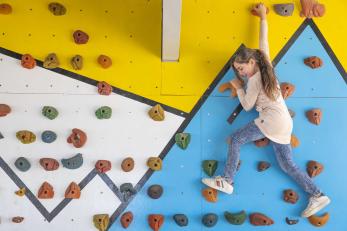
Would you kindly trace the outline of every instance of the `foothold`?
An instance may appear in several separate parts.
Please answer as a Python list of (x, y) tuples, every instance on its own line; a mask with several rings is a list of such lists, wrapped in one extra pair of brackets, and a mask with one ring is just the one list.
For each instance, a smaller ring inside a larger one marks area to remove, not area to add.
[(50, 158), (41, 158), (40, 161), (40, 165), (47, 171), (53, 171), (58, 169), (59, 167), (59, 163), (56, 159)]
[(251, 215), (250, 213), (249, 219), (250, 217), (250, 222), (252, 225), (259, 226), (271, 225), (275, 223), (274, 222), (272, 219), (261, 213), (252, 213)]
[(0, 14), (4, 14), (7, 15), (12, 13), (12, 9), (11, 5), (3, 3), (4, 4), (0, 4)]
[(105, 55), (101, 55), (97, 58), (99, 59), (97, 60), (101, 67), (107, 69), (105, 68), (110, 68), (108, 67), (112, 66), (112, 62), (111, 58)]
[(293, 134), (291, 136), (291, 143), (290, 141), (292, 148), (295, 148), (299, 146), (300, 144), (300, 142), (298, 138)]
[(0, 139), (3, 139), (4, 137), (0, 131)]
[(16, 133), (16, 136), (19, 141), (24, 144), (28, 144), (32, 143), (36, 141), (36, 136), (33, 132), (26, 130), (21, 130)]
[(133, 170), (135, 163), (133, 159), (134, 158), (129, 157), (127, 158), (125, 158), (122, 162), (121, 167), (124, 172), (129, 172)]
[(243, 209), (241, 212), (235, 213), (231, 213), (226, 211), (224, 214), (224, 215), (226, 219), (230, 224), (237, 225), (242, 225), (245, 221), (247, 217), (246, 213)]
[(295, 86), (294, 85), (290, 83), (285, 82), (280, 84), (281, 91), (283, 98), (283, 99), (287, 99), (289, 97), (293, 94), (295, 90)]
[(41, 135), (41, 138), (43, 142), (47, 143), (51, 143), (55, 141), (57, 137), (56, 133), (52, 131), (48, 130), (44, 131)]
[(175, 136), (175, 140), (177, 145), (182, 149), (186, 149), (188, 146), (190, 142), (191, 137), (189, 133), (177, 133)]
[(50, 199), (54, 197), (54, 193), (53, 188), (48, 182), (44, 182), (41, 186), (38, 192), (38, 198), (41, 199)]
[(22, 188), (18, 189), (20, 190), (15, 191), (15, 194), (21, 197), (25, 195), (26, 191), (26, 188), (24, 187)]
[(309, 222), (313, 225), (317, 227), (321, 227), (325, 225), (328, 221), (330, 217), (329, 213), (325, 213), (321, 216), (313, 215), (309, 217), (308, 218)]
[(297, 219), (289, 219), (287, 216), (286, 219), (285, 218), (287, 224), (290, 225), (294, 225), (298, 223), (300, 221)]
[(158, 171), (162, 169), (162, 160), (158, 157), (150, 157), (147, 161), (147, 166), (154, 171)]
[(258, 147), (263, 147), (268, 145), (270, 140), (268, 138), (264, 137), (264, 138), (254, 141), (255, 145)]
[(67, 189), (66, 188), (65, 194), (65, 198), (75, 199), (79, 199), (81, 194), (81, 190), (79, 185), (74, 182), (71, 182)]
[(290, 189), (287, 189), (283, 191), (283, 197), (284, 201), (288, 202), (289, 203), (294, 204), (299, 200), (299, 196), (294, 190)]
[(324, 15), (325, 11), (325, 7), (323, 4), (319, 4), (316, 0), (300, 0), (302, 8), (302, 9), (299, 16), (308, 18), (317, 17), (321, 17)]
[(76, 30), (73, 34), (73, 37), (76, 44), (85, 44), (87, 43), (89, 39), (89, 35), (86, 33), (80, 30)]
[(231, 90), (231, 95), (232, 97), (236, 97), (237, 95), (237, 91), (230, 82), (226, 82), (226, 83), (221, 84), (218, 89), (219, 91), (219, 92), (223, 93), (225, 91), (229, 89)]
[(59, 67), (60, 63), (56, 54), (54, 53), (50, 53), (45, 59), (43, 63), (43, 67), (49, 69), (53, 69)]
[(0, 117), (4, 117), (5, 116), (11, 112), (11, 109), (9, 105), (5, 104), (0, 104)]
[(98, 108), (95, 113), (96, 117), (99, 119), (107, 119), (111, 118), (112, 114), (112, 108), (111, 108), (107, 106), (103, 106), (99, 108)]
[(123, 201), (125, 202), (129, 200), (129, 198), (130, 198), (138, 192), (136, 191), (131, 183), (122, 183), (124, 184), (120, 185), (120, 192), (122, 193), (123, 197)]
[(316, 125), (319, 125), (321, 121), (322, 115), (322, 111), (319, 109), (313, 109), (311, 110), (310, 110), (306, 112), (306, 116), (310, 122)]
[(310, 177), (314, 177), (318, 175), (324, 170), (324, 166), (320, 163), (316, 161), (311, 160), (311, 161), (308, 162), (306, 168), (307, 172)]
[(20, 157), (14, 162), (16, 163), (14, 163), (18, 170), (19, 170), (23, 172), (25, 172), (29, 170), (31, 166), (30, 162), (24, 157)]
[(52, 15), (58, 16), (65, 15), (66, 13), (66, 9), (62, 4), (55, 2), (53, 2), (48, 5), (48, 9), (54, 14)]
[(95, 165), (95, 168), (99, 171), (97, 172), (104, 173), (108, 171), (111, 170), (112, 166), (110, 161), (106, 160), (98, 160)]
[(294, 118), (296, 114), (293, 110), (289, 109), (288, 110), (291, 117), (292, 118)]
[(98, 214), (93, 216), (93, 222), (95, 227), (100, 231), (106, 231), (108, 227), (109, 223), (109, 215), (107, 214)]
[(74, 70), (82, 70), (83, 66), (83, 57), (79, 55), (74, 55), (76, 56), (72, 57), (71, 61), (71, 65)]
[(187, 226), (189, 221), (187, 216), (184, 214), (175, 214), (173, 217), (174, 220), (178, 226), (182, 227)]
[[(261, 4), (256, 4), (256, 6), (255, 4), (251, 10), (252, 15), (254, 15), (260, 17), (259, 10), (259, 5)], [(270, 13), (269, 12), (269, 8), (267, 6), (266, 8), (266, 14)]]
[(103, 81), (99, 82), (97, 85), (98, 89), (98, 93), (101, 95), (110, 95), (112, 92), (112, 86), (107, 83)]
[(207, 227), (211, 227), (215, 226), (218, 220), (218, 216), (216, 214), (212, 213), (207, 213), (209, 214), (205, 214), (202, 218), (202, 223)]
[(51, 120), (55, 119), (58, 115), (59, 114), (58, 110), (54, 107), (50, 106), (44, 106), (42, 109), (42, 115), (46, 117)]
[(29, 69), (33, 69), (36, 65), (36, 60), (29, 54), (24, 54), (23, 56), (22, 54), (21, 63), (22, 67)]
[(153, 199), (157, 199), (161, 197), (163, 193), (163, 189), (161, 185), (153, 184), (155, 185), (152, 185), (148, 188), (147, 193), (149, 197)]
[(259, 161), (257, 167), (258, 172), (261, 172), (267, 170), (270, 166), (271, 168), (271, 164), (269, 162), (265, 161)]
[(165, 118), (165, 114), (164, 109), (160, 106), (162, 105), (158, 104), (154, 106), (148, 111), (149, 116), (154, 120), (157, 121), (163, 121)]
[(159, 214), (150, 214), (148, 217), (148, 221), (149, 225), (152, 229), (154, 231), (159, 231), (160, 228), (164, 222), (164, 216)]
[(202, 190), (202, 194), (207, 201), (212, 202), (217, 202), (218, 200), (218, 193), (216, 189), (210, 188), (208, 187)]
[(70, 169), (76, 169), (82, 166), (83, 163), (83, 159), (82, 154), (79, 153), (74, 156), (68, 159), (63, 159), (61, 160), (63, 167)]
[(321, 67), (323, 65), (323, 61), (318, 57), (316, 56), (312, 56), (304, 59), (304, 64), (312, 68), (313, 69), (315, 69)]
[(274, 4), (274, 9), (277, 14), (283, 16), (287, 17), (288, 16), (292, 16), (294, 9), (294, 4), (292, 3), (288, 3), (286, 4)]
[(130, 211), (123, 213), (123, 215), (122, 215), (120, 220), (121, 222), (121, 224), (123, 228), (127, 228), (129, 227), (133, 220), (133, 213)]
[(214, 174), (218, 166), (218, 161), (216, 160), (204, 160), (202, 166), (204, 171), (208, 176), (212, 177)]
[(85, 144), (87, 140), (87, 136), (86, 133), (79, 129), (75, 128), (73, 129), (72, 130), (72, 134), (68, 137), (67, 141), (68, 143), (72, 143), (75, 148), (80, 148)]
[(24, 218), (25, 217), (15, 216), (17, 217), (13, 217), (12, 220), (13, 223), (19, 223), (23, 222)]

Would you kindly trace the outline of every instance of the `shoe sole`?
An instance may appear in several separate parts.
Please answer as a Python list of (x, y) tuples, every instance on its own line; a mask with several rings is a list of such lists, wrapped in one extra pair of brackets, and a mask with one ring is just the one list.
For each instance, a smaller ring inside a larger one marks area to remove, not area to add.
[(310, 211), (310, 213), (302, 215), (302, 217), (306, 217), (306, 218), (311, 216), (315, 214), (325, 207), (330, 203), (330, 199), (328, 198), (327, 198), (314, 208)]
[(219, 187), (214, 185), (210, 185), (208, 182), (204, 182), (204, 179), (202, 179), (202, 183), (210, 187), (211, 188), (212, 188), (225, 193), (230, 195), (231, 193), (232, 195), (233, 190), (230, 192), (227, 191), (222, 189)]

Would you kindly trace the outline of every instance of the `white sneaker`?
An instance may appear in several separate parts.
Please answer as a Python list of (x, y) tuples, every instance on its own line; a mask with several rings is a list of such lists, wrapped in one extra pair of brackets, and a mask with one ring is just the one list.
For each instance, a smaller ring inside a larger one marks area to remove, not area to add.
[(330, 199), (326, 196), (325, 195), (323, 196), (315, 197), (313, 196), (309, 198), (309, 202), (308, 205), (301, 215), (303, 217), (309, 217), (315, 214), (319, 211), (325, 207), (330, 203)]
[(201, 182), (208, 186), (215, 189), (223, 192), (228, 194), (232, 194), (233, 190), (233, 186), (229, 183), (222, 177), (221, 176), (217, 176), (213, 178), (203, 178)]

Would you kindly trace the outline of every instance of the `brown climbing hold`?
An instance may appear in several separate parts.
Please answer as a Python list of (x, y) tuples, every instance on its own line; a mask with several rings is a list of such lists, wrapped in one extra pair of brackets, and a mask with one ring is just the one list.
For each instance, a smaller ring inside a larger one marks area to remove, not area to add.
[(202, 194), (207, 201), (212, 202), (217, 202), (218, 198), (218, 194), (217, 190), (209, 187), (208, 187), (204, 189), (203, 188)]
[(129, 172), (133, 170), (135, 163), (133, 159), (134, 158), (129, 157), (127, 158), (125, 158), (122, 162), (121, 167), (124, 172)]
[(318, 57), (316, 56), (312, 56), (304, 59), (304, 64), (312, 68), (313, 69), (315, 69), (321, 67), (323, 65), (323, 61)]
[(300, 142), (298, 138), (293, 134), (291, 136), (291, 141), (290, 141), (292, 148), (295, 148), (299, 146), (300, 144)]
[(44, 182), (41, 186), (38, 192), (38, 198), (43, 199), (49, 199), (54, 197), (54, 193), (53, 188), (48, 182)]
[[(252, 15), (259, 16), (260, 18), (259, 9), (259, 5), (261, 4), (257, 4), (253, 6), (251, 10)], [(270, 13), (269, 12), (269, 8), (267, 6), (266, 8), (266, 14)]]
[(265, 138), (260, 139), (255, 141), (254, 142), (257, 147), (263, 147), (268, 145), (270, 140), (269, 139), (265, 137)]
[(293, 94), (295, 90), (295, 86), (293, 84), (286, 82), (280, 84), (281, 91), (283, 98), (283, 99), (287, 99), (289, 97)]
[(71, 65), (74, 70), (81, 70), (83, 67), (83, 57), (79, 55), (75, 55), (71, 60)]
[(98, 160), (96, 164), (95, 163), (95, 167), (100, 173), (104, 173), (110, 170), (112, 166), (110, 161), (106, 160)]
[(0, 104), (0, 117), (4, 117), (5, 116), (11, 112), (11, 109), (9, 105), (5, 104)]
[(0, 4), (0, 14), (4, 14), (7, 15), (12, 13), (12, 9), (11, 5), (7, 4), (3, 3), (5, 4)]
[(260, 172), (267, 170), (271, 165), (269, 162), (265, 161), (261, 161), (259, 162), (258, 163), (257, 169), (259, 173)]
[(290, 189), (287, 189), (283, 191), (283, 197), (284, 201), (288, 202), (289, 203), (294, 204), (298, 201), (299, 197), (299, 196), (294, 190)]
[(232, 97), (236, 97), (237, 95), (237, 91), (230, 82), (228, 82), (221, 84), (219, 87), (219, 92), (223, 92), (227, 90), (228, 89), (232, 90), (231, 91), (231, 95)]
[(54, 53), (50, 53), (45, 59), (43, 63), (43, 67), (49, 69), (53, 69), (59, 67), (60, 63), (56, 54)]
[(162, 169), (162, 160), (158, 157), (150, 157), (147, 161), (147, 166), (154, 171), (158, 171)]
[(20, 190), (15, 191), (15, 194), (21, 197), (25, 195), (26, 191), (26, 188), (24, 187), (22, 188), (18, 189)]
[(112, 64), (112, 62), (111, 58), (105, 55), (101, 55), (97, 58), (99, 59), (97, 60), (101, 67), (105, 68), (109, 68)]
[(87, 140), (87, 136), (86, 133), (79, 129), (75, 128), (73, 129), (72, 130), (72, 134), (68, 137), (67, 141), (68, 143), (72, 143), (74, 147), (79, 148), (80, 148), (85, 144)]
[(81, 190), (79, 185), (74, 182), (71, 182), (67, 189), (66, 188), (65, 194), (65, 198), (75, 199), (79, 199), (81, 194)]
[(26, 130), (21, 130), (16, 133), (16, 136), (19, 141), (24, 144), (29, 144), (35, 142), (36, 138), (36, 136), (33, 132)]
[(153, 230), (154, 231), (158, 231), (162, 225), (164, 221), (164, 216), (159, 214), (152, 214), (148, 216), (148, 221), (149, 225)]
[(324, 170), (324, 166), (320, 163), (316, 161), (311, 160), (311, 161), (308, 162), (306, 168), (307, 172), (310, 177), (314, 177), (318, 175)]
[(24, 217), (17, 216), (12, 218), (12, 222), (16, 223), (20, 223), (23, 222), (24, 218)]
[(322, 111), (319, 109), (313, 109), (311, 110), (306, 112), (306, 116), (310, 122), (316, 125), (319, 125), (322, 117)]
[(59, 162), (56, 160), (52, 158), (41, 158), (40, 161), (40, 165), (47, 171), (53, 171), (59, 168)]
[(89, 39), (89, 35), (86, 33), (80, 30), (76, 30), (73, 34), (73, 37), (76, 44), (85, 44), (87, 43)]
[(261, 226), (270, 225), (274, 224), (274, 221), (272, 219), (261, 213), (253, 213), (249, 216), (251, 224), (257, 226)]
[(163, 121), (165, 118), (165, 114), (163, 109), (160, 104), (156, 104), (158, 105), (153, 106), (149, 111), (148, 113), (151, 118), (156, 121)]
[(309, 222), (313, 225), (317, 227), (321, 227), (325, 225), (328, 221), (330, 217), (329, 213), (325, 213), (321, 216), (313, 215), (309, 217), (308, 218)]
[(317, 17), (321, 17), (324, 15), (325, 11), (325, 7), (323, 4), (319, 4), (316, 0), (300, 0), (302, 9), (299, 16), (308, 18)]
[(36, 65), (36, 60), (29, 54), (24, 54), (23, 56), (22, 54), (21, 63), (22, 67), (29, 69), (33, 69)]
[(62, 4), (55, 2), (48, 4), (48, 9), (54, 14), (52, 15), (58, 16), (65, 15), (66, 13), (66, 9)]
[(101, 95), (110, 95), (112, 91), (112, 86), (107, 83), (103, 81), (99, 82), (97, 85), (98, 89), (98, 93)]
[(130, 211), (123, 213), (123, 215), (121, 217), (121, 224), (123, 228), (128, 228), (131, 223), (132, 223), (133, 219), (133, 213)]

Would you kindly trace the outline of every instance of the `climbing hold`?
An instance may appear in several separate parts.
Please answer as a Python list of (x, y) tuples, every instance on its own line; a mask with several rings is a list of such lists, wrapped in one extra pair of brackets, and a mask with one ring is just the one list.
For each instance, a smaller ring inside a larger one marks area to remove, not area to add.
[(41, 186), (38, 192), (38, 198), (43, 199), (50, 199), (54, 197), (54, 193), (53, 188), (49, 183), (45, 181)]
[(227, 83), (224, 83), (220, 85), (218, 90), (222, 93), (228, 89), (232, 90), (231, 91), (231, 95), (232, 97), (236, 97), (237, 95), (237, 91), (230, 82), (225, 82)]
[(294, 225), (298, 223), (300, 221), (297, 219), (289, 219), (287, 216), (286, 219), (285, 218), (287, 224), (290, 225)]
[(292, 118), (294, 118), (296, 114), (293, 110), (289, 109), (288, 110), (291, 117)]
[(86, 133), (79, 129), (75, 128), (73, 129), (72, 130), (72, 134), (68, 137), (67, 141), (68, 143), (72, 143), (75, 148), (80, 148), (85, 144), (87, 140), (87, 136)]
[(287, 189), (283, 191), (283, 197), (284, 201), (288, 202), (289, 203), (294, 204), (299, 200), (299, 196), (294, 190), (290, 189)]
[[(251, 13), (256, 16), (259, 16), (260, 18), (259, 9), (259, 5), (261, 4), (256, 4), (256, 6), (255, 4), (251, 10)], [(267, 6), (266, 8), (266, 14), (270, 13), (269, 12), (269, 8)]]
[(189, 221), (188, 222), (188, 217), (184, 214), (175, 214), (173, 217), (173, 218), (177, 225), (181, 227), (186, 226), (187, 226)]
[(306, 116), (310, 122), (316, 125), (319, 125), (322, 117), (322, 111), (319, 109), (314, 109), (310, 110), (306, 112)]
[(79, 199), (81, 194), (81, 190), (79, 185), (74, 182), (71, 182), (67, 189), (66, 188), (65, 194), (65, 198), (75, 199)]
[(189, 143), (190, 143), (190, 139), (191, 137), (189, 133), (177, 133), (175, 136), (175, 140), (177, 145), (182, 149), (186, 149)]
[(255, 145), (258, 147), (263, 147), (268, 145), (270, 140), (268, 138), (264, 137), (264, 138), (254, 141)]
[(314, 177), (318, 175), (323, 171), (324, 167), (322, 164), (316, 161), (311, 160), (311, 161), (308, 162), (306, 168), (307, 172), (310, 177)]
[(292, 3), (289, 3), (285, 4), (274, 4), (274, 9), (277, 14), (283, 16), (291, 16), (293, 14), (294, 8), (294, 4)]
[(218, 193), (216, 189), (210, 188), (208, 187), (202, 190), (202, 194), (207, 201), (212, 202), (217, 202), (218, 198)]
[(52, 15), (58, 16), (65, 15), (66, 13), (66, 9), (62, 4), (55, 2), (48, 4), (48, 9), (54, 14)]
[(112, 86), (107, 83), (103, 81), (99, 82), (97, 85), (98, 89), (98, 93), (101, 95), (110, 95), (112, 91)]
[(270, 225), (274, 224), (274, 221), (272, 219), (261, 213), (253, 213), (249, 216), (251, 224), (255, 225), (256, 226), (261, 226)]
[(323, 65), (323, 61), (318, 57), (316, 56), (312, 56), (304, 59), (304, 64), (305, 64), (313, 69), (315, 69), (321, 67)]
[(20, 157), (14, 162), (16, 163), (14, 163), (18, 170), (21, 170), (19, 171), (25, 172), (30, 169), (31, 165), (29, 161), (24, 157)]
[(122, 215), (120, 220), (121, 222), (121, 224), (123, 228), (127, 228), (129, 227), (133, 220), (133, 213), (130, 211), (123, 213), (123, 215)]
[(302, 8), (302, 12), (301, 10), (300, 15), (302, 17), (312, 18), (310, 17), (321, 17), (324, 15), (325, 11), (325, 7), (323, 4), (319, 4), (316, 0), (300, 0)]
[(122, 162), (121, 167), (124, 172), (131, 172), (129, 171), (133, 170), (135, 164), (133, 158), (129, 157), (127, 158), (125, 158)]
[(325, 225), (328, 221), (330, 217), (329, 213), (325, 213), (321, 216), (313, 215), (309, 217), (308, 218), (309, 222), (313, 225), (319, 227), (321, 227)]
[(24, 218), (24, 217), (17, 216), (12, 218), (12, 222), (16, 223), (20, 223), (23, 222)]
[(216, 160), (204, 160), (202, 166), (204, 171), (207, 175), (211, 177), (212, 176), (213, 176), (218, 166), (218, 161)]
[(137, 192), (136, 190), (131, 183), (122, 183), (124, 184), (120, 185), (120, 191), (123, 196), (123, 201), (125, 202), (129, 200), (129, 198), (136, 194)]
[(7, 15), (12, 13), (12, 9), (11, 5), (3, 3), (4, 4), (0, 4), (0, 14), (4, 14)]
[(291, 136), (291, 141), (290, 141), (292, 148), (295, 148), (299, 146), (300, 144), (300, 142), (298, 138), (293, 134)]
[(109, 68), (112, 64), (112, 62), (111, 58), (105, 55), (101, 55), (97, 58), (99, 59), (97, 60), (101, 67), (105, 68)]
[(112, 169), (111, 168), (112, 166), (110, 161), (106, 160), (98, 160), (95, 165), (95, 168), (99, 171), (97, 172), (104, 173), (108, 171)]
[(100, 231), (106, 231), (108, 227), (109, 223), (109, 215), (107, 214), (97, 214), (93, 216), (93, 222), (95, 227)]
[(59, 114), (58, 110), (54, 107), (50, 106), (44, 106), (42, 109), (42, 115), (46, 117), (51, 120), (55, 119), (58, 115)]
[(159, 214), (150, 214), (148, 217), (148, 221), (149, 225), (153, 230), (154, 231), (159, 231), (159, 230), (162, 225), (164, 221), (164, 216)]
[(259, 161), (258, 164), (257, 168), (258, 172), (261, 172), (267, 170), (270, 166), (271, 168), (271, 164), (269, 162), (265, 161)]
[(157, 121), (163, 121), (165, 119), (165, 115), (164, 110), (161, 106), (162, 105), (158, 104), (154, 106), (148, 111), (149, 116), (154, 120)]
[(47, 171), (53, 171), (58, 169), (59, 167), (59, 163), (56, 159), (50, 158), (41, 158), (40, 161), (40, 165)]
[(21, 63), (22, 67), (29, 69), (33, 69), (36, 65), (36, 60), (29, 54), (24, 54), (23, 56), (22, 54)]
[(162, 169), (162, 160), (158, 157), (150, 157), (147, 161), (147, 166), (154, 171), (158, 171)]
[(41, 135), (41, 138), (43, 142), (47, 143), (51, 143), (55, 141), (57, 137), (56, 133), (52, 131), (48, 130), (44, 131)]
[(3, 139), (4, 137), (0, 131), (0, 139)]
[(294, 85), (290, 83), (285, 82), (280, 84), (281, 91), (283, 98), (283, 99), (287, 99), (289, 97), (293, 94), (295, 90), (295, 86)]
[(9, 105), (4, 104), (0, 104), (0, 117), (4, 117), (5, 116), (11, 112), (11, 109)]
[(33, 132), (26, 130), (21, 130), (16, 133), (16, 136), (19, 141), (21, 141), (21, 143), (25, 144), (29, 144), (35, 142), (36, 138), (36, 136)]
[(43, 67), (49, 69), (53, 69), (59, 67), (60, 64), (57, 56), (55, 53), (50, 53), (45, 59), (43, 63)]
[(218, 216), (216, 214), (212, 213), (207, 213), (209, 214), (205, 214), (202, 218), (202, 223), (207, 227), (212, 227), (216, 224), (218, 220)]
[(148, 188), (147, 193), (149, 197), (153, 199), (157, 199), (161, 197), (163, 193), (163, 189), (161, 185), (153, 184), (155, 185), (152, 185)]
[(76, 44), (85, 44), (87, 43), (89, 39), (89, 35), (86, 33), (80, 30), (76, 30), (73, 34), (73, 37)]
[(24, 187), (22, 188), (18, 189), (20, 190), (15, 191), (15, 194), (21, 197), (25, 195), (26, 191), (26, 188)]
[(96, 110), (95, 114), (98, 119), (107, 119), (111, 118), (112, 114), (112, 108), (111, 108), (107, 106), (104, 106), (100, 107), (100, 108)]
[(224, 214), (224, 215), (226, 219), (230, 224), (237, 225), (242, 225), (245, 221), (247, 217), (246, 213), (243, 209), (241, 212), (235, 213), (231, 213), (227, 211)]
[(83, 159), (82, 154), (79, 153), (74, 156), (68, 159), (63, 159), (61, 160), (63, 167), (70, 169), (76, 169), (83, 165)]
[(83, 57), (79, 55), (74, 55), (76, 56), (72, 57), (71, 62), (72, 68), (75, 70), (81, 70), (83, 67)]

